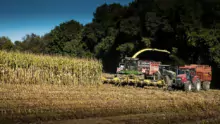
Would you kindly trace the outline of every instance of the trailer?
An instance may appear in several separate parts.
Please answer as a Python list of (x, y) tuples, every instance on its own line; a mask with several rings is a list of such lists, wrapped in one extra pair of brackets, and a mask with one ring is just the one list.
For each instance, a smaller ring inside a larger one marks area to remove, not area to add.
[(212, 78), (212, 71), (211, 66), (207, 65), (202, 65), (193, 64), (189, 65), (181, 66), (177, 69), (177, 76), (175, 81), (173, 82), (171, 87), (174, 88), (182, 88), (186, 91), (191, 91), (193, 88), (196, 91), (200, 91), (201, 89), (206, 90), (206, 91), (210, 89), (210, 86)]

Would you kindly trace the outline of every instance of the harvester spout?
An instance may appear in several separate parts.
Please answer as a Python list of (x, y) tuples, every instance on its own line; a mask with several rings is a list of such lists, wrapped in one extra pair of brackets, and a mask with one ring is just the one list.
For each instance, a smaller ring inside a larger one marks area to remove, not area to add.
[(170, 52), (166, 50), (163, 50), (151, 48), (145, 48), (147, 49), (143, 49), (139, 51), (132, 56), (132, 58), (135, 58), (140, 54), (146, 51), (151, 51), (164, 52), (170, 54)]

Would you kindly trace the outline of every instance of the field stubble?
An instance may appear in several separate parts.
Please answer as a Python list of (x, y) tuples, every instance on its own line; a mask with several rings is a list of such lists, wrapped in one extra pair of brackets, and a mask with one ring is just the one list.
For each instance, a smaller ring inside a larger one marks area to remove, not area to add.
[(2, 121), (6, 119), (13, 119), (19, 121), (26, 122), (40, 120), (69, 119), (81, 119), (91, 117), (101, 117), (125, 115), (130, 114), (153, 113), (174, 113), (179, 114), (186, 113), (185, 117), (189, 118), (191, 117), (186, 115), (194, 113), (200, 114), (202, 118), (209, 117), (213, 117), (218, 116), (220, 108), (220, 100), (219, 95), (220, 91), (215, 90), (207, 91), (208, 92), (202, 91), (198, 93), (188, 93), (180, 91), (170, 92), (161, 90), (145, 89), (136, 88), (130, 87), (115, 87), (110, 85), (94, 86), (71, 86), (59, 85), (39, 84), (35, 85), (13, 84), (0, 84), (0, 118)]

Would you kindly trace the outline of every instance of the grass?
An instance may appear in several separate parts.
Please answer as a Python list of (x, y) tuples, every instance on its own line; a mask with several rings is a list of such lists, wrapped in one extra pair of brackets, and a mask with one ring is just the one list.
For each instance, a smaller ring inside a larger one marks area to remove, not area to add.
[(59, 85), (39, 84), (35, 85), (13, 84), (0, 84), (0, 117), (1, 121), (8, 120), (12, 120), (26, 122), (36, 121), (39, 120), (44, 121), (48, 120), (71, 119), (81, 119), (91, 117), (103, 117), (125, 115), (130, 114), (153, 113), (170, 113), (181, 114), (186, 113), (183, 117), (188, 117), (188, 114), (199, 113), (201, 117), (214, 117), (219, 115), (220, 109), (220, 99), (219, 95), (220, 91), (216, 90), (206, 91), (208, 92), (203, 91), (196, 93), (192, 92), (188, 93), (180, 91), (170, 92), (159, 89), (144, 89), (129, 87), (115, 87), (110, 85), (92, 86), (71, 86)]

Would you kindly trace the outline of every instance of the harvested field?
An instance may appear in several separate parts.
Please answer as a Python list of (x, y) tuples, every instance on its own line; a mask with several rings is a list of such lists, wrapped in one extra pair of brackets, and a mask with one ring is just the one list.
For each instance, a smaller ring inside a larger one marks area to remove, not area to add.
[[(1, 84), (0, 87), (0, 115), (1, 122), (8, 122), (6, 123), (15, 122), (47, 122), (53, 120), (81, 119), (85, 119), (95, 117), (101, 117), (99, 118), (115, 116), (117, 117), (111, 120), (116, 122), (120, 116), (127, 115), (134, 115), (133, 118), (127, 118), (131, 122), (137, 123), (135, 121), (149, 118), (153, 122), (165, 120), (170, 122), (187, 121), (192, 121), (219, 117), (220, 110), (220, 96), (219, 98), (220, 91), (217, 90), (203, 91), (197, 93), (193, 92), (188, 93), (181, 91), (175, 91), (171, 92), (160, 89), (148, 89), (128, 87), (117, 87), (109, 85), (93, 86), (73, 86), (42, 84), (33, 85), (15, 84)], [(125, 120), (127, 116), (124, 116)]]

